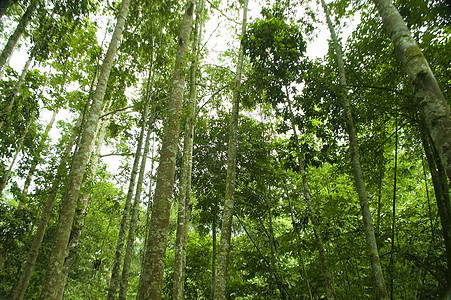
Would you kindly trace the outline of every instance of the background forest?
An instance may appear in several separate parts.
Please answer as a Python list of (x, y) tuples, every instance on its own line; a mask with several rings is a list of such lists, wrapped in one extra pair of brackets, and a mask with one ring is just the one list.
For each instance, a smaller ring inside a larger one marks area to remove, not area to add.
[(330, 299), (451, 299), (451, 216), (449, 190), (451, 175), (451, 109), (451, 3), (447, 0), (393, 0), (376, 0), (282, 1), (152, 0), (1, 0), (0, 11), (0, 299)]

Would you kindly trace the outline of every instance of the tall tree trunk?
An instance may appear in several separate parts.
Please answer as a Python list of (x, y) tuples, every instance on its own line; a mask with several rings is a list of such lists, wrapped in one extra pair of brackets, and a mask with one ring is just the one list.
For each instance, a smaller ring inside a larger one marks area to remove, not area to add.
[(125, 300), (127, 295), (128, 283), (129, 272), (131, 264), (134, 249), (134, 245), (136, 234), (136, 228), (138, 220), (139, 206), (141, 202), (141, 196), (143, 184), (148, 152), (149, 152), (151, 136), (152, 135), (151, 128), (153, 124), (153, 116), (150, 121), (148, 119), (147, 136), (145, 142), (140, 168), (135, 195), (132, 212), (132, 214), (129, 226), (129, 231), (127, 239), (127, 243), (122, 272), (120, 284), (119, 296), (119, 300)]
[(140, 161), (148, 116), (149, 108), (149, 99), (145, 99), (145, 103), (142, 118), (142, 122), (133, 164), (132, 170), (130, 177), (129, 185), (126, 199), (123, 211), (122, 216), (118, 238), (116, 246), (115, 258), (113, 264), (111, 277), (109, 285), (107, 299), (112, 300), (116, 299), (116, 294), (119, 283), (120, 268), (122, 260), (124, 244), (129, 223), (130, 210), (135, 189), (136, 183), (136, 179), (139, 169), (139, 163)]
[(397, 178), (398, 156), (398, 126), (397, 117), (396, 115), (395, 128), (395, 145), (394, 170), (393, 187), (392, 210), (392, 221), (391, 242), (390, 261), (389, 265), (390, 273), (390, 299), (393, 300), (394, 298), (394, 279), (395, 281), (394, 272), (394, 266), (395, 238), (396, 212)]
[(0, 197), (3, 193), (3, 191), (6, 187), (11, 175), (12, 169), (16, 161), (18, 156), (22, 149), (24, 142), (25, 138), (32, 123), (34, 118), (34, 114), (32, 114), (29, 118), (29, 119), (24, 130), (16, 148), (16, 150), (12, 160), (10, 164), (10, 166), (3, 178), (0, 188)]
[(407, 74), (412, 84), (415, 98), (415, 104), (419, 110), (425, 122), (433, 142), (434, 146), (438, 153), (446, 172), (448, 178), (451, 182), (451, 111), (445, 98), (426, 59), (417, 43), (412, 37), (403, 19), (395, 7), (390, 0), (372, 0), (378, 10), (385, 28), (394, 45), (394, 47), (403, 63)]
[(315, 238), (317, 245), (325, 283), (326, 293), (327, 299), (332, 300), (336, 299), (335, 292), (335, 288), (334, 284), (333, 275), (330, 269), (328, 260), (326, 255), (317, 217), (316, 212), (313, 206), (311, 194), (308, 184), (307, 176), (304, 165), (304, 157), (301, 152), (299, 141), (293, 114), (292, 107), (289, 97), (288, 90), (287, 91), (287, 102), (289, 110), (291, 123), (293, 131), (294, 140), (296, 149), (298, 163), (302, 180), (303, 193), (307, 206), (309, 213), (309, 217), (312, 223), (314, 232)]
[(185, 125), (183, 154), (181, 172), (179, 201), (178, 206), (178, 213), (176, 235), (174, 269), (173, 291), (172, 300), (184, 300), (184, 290), (186, 257), (186, 253), (189, 223), (188, 211), (190, 198), (189, 196), (191, 192), (188, 183), (191, 173), (195, 117), (197, 104), (196, 99), (197, 86), (196, 79), (198, 60), (198, 51), (201, 39), (201, 21), (203, 10), (203, 1), (199, 0), (197, 4), (192, 53), (192, 57), (190, 71), (190, 90), (188, 104), (188, 112)]
[(180, 29), (179, 39), (172, 85), (168, 107), (168, 115), (165, 120), (163, 137), (160, 154), (160, 161), (157, 172), (157, 180), (155, 190), (154, 201), (149, 226), (148, 239), (143, 260), (143, 269), (140, 278), (137, 297), (138, 300), (151, 299), (157, 300), (161, 299), (162, 293), (162, 287), (168, 234), (169, 220), (176, 163), (180, 122), (180, 118), (185, 80), (184, 69), (187, 63), (185, 55), (187, 51), (192, 25), (194, 5), (193, 1), (188, 1), (186, 11), (184, 15)]
[(423, 147), (426, 155), (433, 183), (442, 230), (445, 245), (447, 264), (447, 275), (446, 277), (449, 290), (451, 287), (451, 211), (450, 204), (449, 189), (445, 171), (437, 152), (434, 148), (434, 145), (430, 136), (427, 131), (426, 124), (425, 126), (424, 121), (420, 127)]
[[(119, 293), (119, 299), (125, 300), (127, 295), (129, 271), (132, 259), (134, 248), (135, 232), (138, 219), (138, 212), (144, 178), (144, 174), (147, 160), (147, 157), (150, 145), (151, 129), (153, 121), (148, 120), (147, 136), (145, 142), (140, 168), (138, 181), (133, 205), (132, 216), (129, 227), (129, 231), (121, 278)], [(152, 93), (155, 73), (153, 68), (154, 62), (154, 53), (152, 48), (151, 53), (149, 71), (147, 83), (145, 100), (146, 102), (146, 109), (148, 109), (150, 99)], [(150, 188), (149, 191), (149, 197), (148, 206), (146, 212), (146, 234), (147, 232), (148, 218), (150, 210)], [(152, 166), (151, 175), (153, 170), (153, 155), (152, 158)], [(154, 150), (154, 144), (151, 149)], [(153, 143), (155, 143), (155, 139), (153, 139)], [(144, 242), (148, 242), (146, 238)], [(152, 180), (151, 180), (150, 187), (152, 184)]]
[(53, 245), (42, 291), (42, 299), (57, 299), (58, 295), (58, 288), (62, 283), (62, 274), (64, 270), (64, 261), (66, 256), (66, 252), (76, 208), (76, 206), (85, 169), (90, 156), (92, 143), (95, 135), (106, 89), (108, 79), (113, 63), (114, 57), (120, 41), (126, 17), (128, 13), (130, 0), (123, 0), (121, 8), (117, 19), (117, 23), (111, 39), (110, 44), (103, 63), (99, 77), (99, 81), (93, 99), (91, 109), (84, 128), (82, 136), (79, 150), (75, 153), (66, 186), (66, 190), (63, 199), (58, 225)]
[(32, 0), (29, 4), (27, 9), (20, 20), (13, 34), (9, 37), (8, 41), (0, 55), (0, 74), (1, 74), (6, 63), (12, 54), (20, 38), (24, 32), (37, 8), (40, 0)]
[(376, 299), (388, 299), (387, 291), (381, 265), (371, 214), (369, 207), (368, 197), (361, 168), (359, 154), (359, 150), (354, 123), (349, 100), (346, 95), (346, 90), (347, 84), (342, 51), (332, 23), (329, 14), (326, 3), (322, 0), (322, 5), (327, 18), (327, 22), (333, 42), (338, 65), (338, 74), (340, 79), (340, 83), (343, 89), (341, 97), (342, 99), (342, 104), (346, 118), (346, 126), (349, 138), (350, 146), (352, 168), (354, 176), (356, 188), (359, 198), (366, 240), (371, 266), (373, 280), (375, 289)]
[[(75, 219), (70, 236), (69, 242), (67, 246), (67, 256), (64, 263), (64, 271), (62, 277), (62, 282), (59, 288), (58, 299), (60, 300), (63, 298), (64, 292), (71, 266), (75, 260), (79, 245), (82, 231), (84, 227), (84, 223), (87, 212), (87, 208), (90, 200), (91, 200), (91, 194), (82, 194), (78, 202), (81, 209), (77, 210)], [(109, 124), (111, 115), (107, 115), (103, 121), (98, 132), (96, 149), (92, 156), (89, 174), (89, 179), (85, 179), (85, 181), (93, 181), (98, 168), (98, 165), (108, 125)], [(107, 106), (106, 110), (108, 110)]]
[[(225, 300), (226, 296), (225, 294), (227, 278), (228, 264), (230, 249), (231, 234), (234, 209), (234, 202), (236, 179), (236, 168), (238, 120), (239, 108), (239, 99), (241, 84), (241, 80), (244, 52), (244, 47), (241, 41), (239, 51), (233, 95), (233, 105), (231, 119), (228, 147), (226, 185), (221, 231), (218, 259), (218, 265), (215, 284), (215, 300)], [(244, 0), (243, 14), (241, 36), (245, 35), (247, 23), (248, 0)]]
[(7, 119), (10, 111), (19, 92), (19, 90), (23, 83), (33, 60), (33, 56), (31, 55), (30, 55), (22, 71), (20, 76), (13, 89), (12, 95), (10, 96), (9, 101), (5, 108), (2, 110), (0, 118), (1, 118), (0, 123), (0, 130), (3, 126), (3, 125)]
[(22, 300), (24, 296), (38, 255), (41, 247), (47, 225), (50, 218), (63, 176), (66, 172), (66, 165), (76, 140), (78, 129), (81, 126), (82, 116), (81, 114), (76, 123), (63, 155), (54, 180), (51, 187), (39, 221), (38, 227), (32, 241), (25, 263), (18, 280), (15, 286), (11, 292), (11, 300)]

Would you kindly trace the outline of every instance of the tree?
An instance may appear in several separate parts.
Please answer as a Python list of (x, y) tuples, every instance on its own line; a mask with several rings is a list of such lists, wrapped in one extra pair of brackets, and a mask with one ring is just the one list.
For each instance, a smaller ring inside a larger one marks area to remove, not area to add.
[(61, 158), (60, 164), (57, 170), (57, 173), (49, 192), (48, 191), (47, 199), (43, 208), (41, 214), (36, 232), (33, 237), (24, 265), (17, 282), (11, 292), (11, 299), (18, 300), (23, 299), (37, 259), (42, 243), (46, 229), (54, 207), (62, 179), (63, 175), (66, 170), (67, 161), (69, 160), (71, 151), (75, 143), (77, 135), (77, 129), (80, 127), (82, 118), (80, 117), (77, 121), (73, 129), (72, 133)]
[(179, 39), (170, 97), (170, 101), (168, 107), (168, 115), (165, 120), (163, 140), (161, 145), (159, 166), (157, 172), (157, 179), (151, 217), (149, 224), (149, 231), (146, 239), (151, 242), (147, 242), (143, 262), (143, 269), (140, 278), (137, 299), (161, 299), (166, 249), (173, 184), (174, 180), (175, 168), (179, 130), (180, 116), (185, 81), (184, 68), (186, 64), (186, 55), (192, 24), (194, 6), (193, 2), (187, 1), (187, 7), (180, 28)]
[(199, 49), (201, 45), (202, 20), (203, 10), (203, 1), (199, 0), (197, 4), (192, 51), (193, 55), (190, 68), (189, 97), (187, 107), (188, 111), (185, 124), (182, 161), (178, 210), (176, 238), (176, 246), (174, 264), (173, 300), (184, 300), (184, 290), (186, 259), (186, 250), (189, 226), (190, 206), (190, 201), (191, 189), (189, 184), (192, 168), (192, 159), (195, 119), (197, 103), (196, 99), (197, 85), (196, 80), (199, 56), (200, 54)]
[(360, 162), (359, 151), (355, 127), (349, 100), (345, 92), (347, 84), (342, 51), (332, 23), (329, 14), (326, 3), (322, 0), (322, 4), (326, 17), (327, 22), (330, 32), (338, 65), (337, 70), (339, 77), (342, 90), (341, 95), (342, 104), (346, 118), (346, 128), (348, 133), (350, 145), (352, 170), (354, 175), (356, 189), (359, 196), (360, 204), (368, 250), (372, 271), (372, 275), (374, 279), (375, 293), (377, 299), (388, 299), (387, 291), (380, 261), (379, 253), (368, 202), (368, 196), (363, 178)]
[(31, 55), (25, 64), (25, 65), (18, 80), (14, 86), (14, 88), (12, 94), (9, 98), (8, 104), (4, 107), (2, 112), (1, 115), (0, 125), (0, 129), (2, 128), (14, 103), (19, 92), (20, 88), (24, 81), (33, 59)]
[(122, 253), (126, 237), (127, 229), (129, 226), (129, 220), (130, 210), (134, 193), (135, 193), (136, 177), (138, 173), (144, 139), (148, 120), (149, 104), (149, 98), (145, 98), (143, 108), (140, 132), (137, 145), (135, 152), (133, 166), (131, 171), (127, 196), (122, 215), (121, 225), (116, 246), (116, 251), (115, 258), (112, 269), (111, 279), (109, 283), (108, 294), (107, 298), (112, 300), (116, 298), (117, 287), (119, 283), (120, 268), (122, 259)]
[(451, 113), (448, 103), (445, 98), (426, 59), (418, 45), (411, 35), (410, 32), (398, 11), (390, 0), (373, 0), (378, 10), (385, 28), (394, 45), (412, 85), (415, 97), (415, 105), (419, 110), (425, 122), (444, 167), (449, 181), (451, 181), (451, 150), (448, 145), (451, 143)]
[(15, 31), (10, 37), (1, 54), (0, 55), (0, 73), (2, 73), (6, 63), (12, 54), (20, 38), (25, 31), (35, 12), (39, 4), (39, 0), (31, 0), (27, 9), (20, 20)]
[[(240, 97), (241, 80), (244, 56), (244, 48), (243, 41), (241, 41), (239, 50), (233, 89), (232, 104), (231, 121), (229, 129), (229, 137), (227, 157), (227, 168), (226, 187), (224, 201), (224, 207), (222, 217), (221, 235), (219, 249), (217, 273), (215, 277), (214, 288), (214, 299), (221, 300), (226, 298), (225, 292), (226, 290), (228, 263), (230, 252), (232, 224), (234, 209), (234, 199), (236, 180), (236, 165), (238, 132), (237, 131)], [(243, 6), (243, 13), (241, 33), (241, 40), (246, 33), (247, 19), (248, 1), (245, 0)]]
[(100, 72), (99, 79), (90, 110), (82, 136), (79, 150), (74, 156), (67, 183), (59, 220), (57, 232), (56, 232), (48, 269), (46, 273), (46, 280), (42, 289), (42, 298), (47, 299), (57, 299), (59, 289), (55, 288), (61, 285), (62, 274), (64, 266), (64, 261), (66, 254), (66, 250), (72, 226), (72, 222), (74, 218), (76, 206), (85, 168), (90, 155), (92, 142), (96, 131), (108, 79), (116, 52), (121, 36), (128, 10), (130, 1), (124, 0), (117, 18), (116, 26)]

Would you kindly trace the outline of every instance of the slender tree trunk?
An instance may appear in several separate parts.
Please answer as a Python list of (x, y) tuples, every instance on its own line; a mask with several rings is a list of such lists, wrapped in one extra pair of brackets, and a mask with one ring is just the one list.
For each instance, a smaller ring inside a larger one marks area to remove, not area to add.
[[(52, 128), (55, 121), (58, 113), (58, 109), (55, 109), (49, 122), (47, 125), (45, 130), (42, 136), (42, 138), (37, 148), (37, 150), (32, 162), (23, 187), (22, 193), (23, 197), (28, 195), (28, 190), (31, 183), (31, 180), (34, 173), (41, 157), (40, 157), (42, 150), (43, 150), (47, 140), (48, 136), (49, 133)], [(23, 202), (19, 203), (19, 207), (23, 206)]]
[[(41, 153), (45, 146), (49, 133), (52, 128), (59, 110), (57, 107), (53, 112), (51, 119), (48, 124), (45, 130), (41, 140), (39, 144), (32, 162), (23, 187), (22, 194), (24, 198), (28, 195), (28, 189), (37, 166), (41, 158)], [(63, 93), (68, 74), (66, 70), (63, 75), (63, 81), (60, 88), (60, 95), (64, 94)], [(19, 206), (23, 205), (22, 201)], [(31, 55), (29, 60), (30, 62)]]
[(136, 183), (136, 179), (139, 169), (139, 163), (140, 161), (148, 116), (149, 108), (149, 102), (146, 98), (144, 109), (142, 116), (142, 120), (141, 129), (135, 154), (134, 161), (129, 183), (128, 191), (123, 211), (119, 233), (116, 247), (115, 258), (113, 264), (111, 277), (108, 292), (107, 299), (112, 300), (116, 299), (116, 294), (119, 283), (120, 268), (122, 260), (122, 256), (127, 230), (129, 223), (130, 210), (135, 189)]
[[(141, 160), (139, 175), (132, 212), (132, 216), (129, 227), (129, 232), (127, 240), (127, 245), (124, 260), (120, 284), (119, 295), (119, 300), (125, 300), (127, 296), (128, 283), (129, 271), (132, 259), (134, 249), (134, 245), (136, 226), (138, 220), (139, 206), (144, 178), (144, 174), (147, 160), (147, 157), (150, 145), (151, 129), (154, 121), (148, 120), (147, 136), (145, 142), (143, 154)], [(146, 109), (148, 110), (149, 103), (153, 89), (154, 77), (155, 74), (153, 66), (154, 60), (154, 53), (152, 48), (151, 54), (148, 79), (147, 84), (145, 100), (147, 104)], [(144, 126), (141, 130), (145, 130)], [(153, 156), (152, 158), (152, 165), (153, 163)], [(148, 213), (149, 209), (145, 212)], [(146, 224), (148, 220), (146, 219)], [(150, 200), (148, 204), (149, 206)], [(149, 194), (150, 196), (150, 189)]]
[(349, 100), (346, 95), (346, 85), (347, 87), (342, 51), (332, 23), (329, 14), (326, 3), (322, 0), (322, 4), (326, 15), (328, 25), (333, 42), (338, 64), (338, 74), (340, 79), (340, 83), (343, 89), (342, 94), (342, 103), (346, 118), (346, 125), (350, 143), (351, 161), (355, 182), (356, 188), (359, 198), (366, 240), (371, 266), (375, 290), (376, 299), (388, 299), (387, 291), (381, 265), (371, 214), (369, 207), (368, 197), (360, 164), (359, 151), (354, 123)]
[(185, 130), (183, 155), (181, 171), (180, 188), (176, 236), (175, 251), (174, 270), (173, 291), (172, 300), (184, 300), (184, 291), (186, 256), (187, 240), (188, 236), (189, 218), (188, 216), (189, 208), (187, 201), (190, 201), (190, 188), (188, 185), (189, 178), (191, 177), (191, 172), (194, 132), (194, 128), (196, 109), (197, 105), (196, 100), (196, 90), (197, 88), (196, 77), (198, 61), (198, 51), (201, 39), (200, 35), (201, 31), (201, 21), (203, 6), (203, 1), (199, 0), (197, 4), (192, 53), (193, 52), (190, 70), (190, 91), (188, 105), (188, 114), (186, 119)]
[(100, 113), (108, 79), (116, 52), (120, 41), (126, 17), (128, 13), (130, 0), (123, 0), (121, 8), (117, 19), (117, 23), (111, 39), (111, 41), (102, 66), (96, 90), (93, 99), (91, 109), (84, 128), (79, 149), (74, 156), (66, 187), (54, 242), (50, 257), (42, 292), (42, 299), (57, 299), (58, 295), (58, 288), (62, 283), (62, 274), (64, 270), (64, 262), (66, 255), (67, 244), (68, 244), (78, 198), (86, 165), (90, 157), (92, 142), (94, 138), (99, 120)]
[[(236, 168), (237, 146), (237, 134), (239, 107), (239, 100), (244, 51), (243, 43), (241, 43), (239, 51), (233, 96), (233, 104), (229, 137), (227, 163), (226, 188), (222, 221), (220, 242), (218, 258), (218, 265), (215, 284), (215, 300), (226, 300), (225, 292), (227, 279), (228, 263), (230, 251), (230, 247), (232, 224), (234, 209), (234, 197), (236, 181)], [(242, 27), (241, 36), (245, 36), (247, 21), (248, 0), (244, 0)]]
[[(71, 266), (75, 260), (79, 245), (86, 215), (87, 215), (87, 208), (91, 198), (91, 194), (82, 194), (78, 201), (79, 205), (76, 205), (82, 209), (77, 210), (75, 219), (70, 236), (69, 242), (67, 246), (67, 256), (64, 263), (64, 271), (62, 277), (62, 281), (58, 295), (59, 300), (63, 299), (64, 291)], [(92, 156), (89, 175), (89, 179), (85, 179), (85, 181), (93, 181), (98, 168), (98, 165), (105, 137), (108, 124), (109, 124), (111, 115), (108, 115), (103, 121), (98, 132), (96, 149)]]
[(120, 284), (119, 296), (119, 300), (125, 300), (127, 296), (128, 282), (129, 272), (131, 264), (134, 248), (134, 243), (136, 235), (136, 228), (138, 220), (139, 206), (141, 202), (141, 196), (148, 153), (150, 145), (151, 129), (153, 123), (152, 119), (148, 121), (147, 135), (143, 152), (137, 184), (130, 223), (126, 249), (123, 266)]
[(149, 226), (148, 239), (143, 260), (143, 269), (139, 281), (137, 300), (151, 299), (156, 300), (161, 299), (164, 270), (168, 233), (170, 211), (176, 163), (180, 122), (180, 118), (185, 80), (184, 69), (186, 65), (186, 56), (192, 24), (194, 5), (193, 1), (188, 1), (186, 11), (184, 15), (180, 29), (179, 39), (172, 85), (168, 107), (168, 115), (165, 120), (163, 137), (160, 154), (160, 161), (157, 173), (157, 180), (155, 189), (154, 200)]
[(10, 96), (9, 101), (5, 108), (1, 111), (0, 129), (2, 128), (4, 124), (8, 117), (8, 115), (14, 103), (19, 92), (19, 90), (23, 83), (33, 60), (33, 56), (31, 54), (25, 65), (18, 80), (15, 85), (13, 89), (12, 95)]
[[(442, 232), (445, 244), (447, 264), (447, 275), (446, 277), (449, 290), (451, 287), (451, 211), (450, 204), (449, 189), (445, 171), (437, 152), (434, 148), (431, 136), (427, 133), (427, 129), (423, 121), (424, 125), (420, 126), (423, 146), (427, 159), (434, 187), (439, 215), (442, 227)], [(430, 229), (433, 230), (432, 224)]]
[[(154, 131), (152, 141), (153, 139), (151, 162), (151, 169), (149, 173), (150, 174), (149, 183), (148, 188), (149, 186), (147, 206), (146, 209), (145, 235), (144, 233), (145, 238), (144, 242), (143, 249), (147, 248), (148, 237), (150, 218), (150, 214), (152, 210), (152, 199), (153, 199), (152, 195), (153, 185), (155, 180), (153, 175), (154, 169), (154, 164), (155, 142), (155, 133)], [(141, 254), (141, 261), (143, 261), (144, 251)], [(142, 274), (143, 265), (142, 263), (141, 268), (141, 272)]]
[(394, 273), (394, 263), (395, 241), (395, 236), (396, 214), (396, 207), (397, 177), (398, 155), (398, 131), (397, 118), (396, 116), (395, 129), (395, 147), (394, 170), (393, 188), (392, 211), (392, 223), (391, 240), (390, 263), (390, 299), (393, 300), (394, 298), (394, 282), (395, 278)]
[[(323, 269), (323, 274), (325, 283), (326, 293), (327, 299), (332, 300), (336, 298), (335, 293), (335, 289), (333, 277), (325, 251), (321, 233), (319, 229), (319, 224), (317, 218), (316, 212), (313, 206), (312, 199), (310, 191), (308, 184), (307, 176), (304, 165), (304, 158), (301, 152), (300, 147), (296, 126), (294, 121), (294, 117), (291, 104), (290, 99), (288, 99), (288, 105), (295, 144), (297, 154), (298, 164), (300, 169), (300, 173), (302, 178), (303, 190), (304, 197), (306, 202), (309, 213), (310, 220), (311, 220), (316, 241), (321, 264)], [(288, 90), (287, 92), (287, 97), (289, 97)]]
[(7, 10), (16, 0), (2, 0), (0, 3), (0, 19), (5, 15)]
[(415, 98), (415, 104), (418, 108), (425, 122), (432, 139), (434, 146), (438, 153), (446, 172), (448, 178), (451, 182), (451, 111), (445, 98), (426, 59), (417, 43), (412, 37), (403, 19), (395, 7), (390, 0), (372, 0), (378, 10), (385, 28), (394, 45), (394, 47), (403, 63), (407, 74), (411, 81), (413, 87)]
[(13, 34), (9, 37), (8, 41), (0, 55), (0, 74), (1, 74), (6, 63), (12, 54), (20, 38), (24, 32), (37, 8), (40, 0), (32, 0), (29, 5), (27, 9), (20, 20)]
[(11, 175), (12, 169), (16, 161), (18, 156), (22, 149), (24, 142), (26, 136), (34, 118), (34, 117), (35, 116), (31, 115), (28, 121), (17, 146), (16, 149), (13, 159), (11, 162), (10, 166), (3, 178), (3, 180), (0, 187), (0, 197), (3, 193), (3, 191), (6, 187)]
[(50, 218), (63, 176), (66, 172), (66, 165), (76, 140), (78, 129), (81, 125), (82, 117), (80, 114), (80, 118), (77, 121), (60, 162), (56, 176), (51, 187), (39, 221), (38, 227), (34, 236), (23, 268), (20, 275), (17, 283), (11, 292), (11, 300), (22, 300), (24, 296), (38, 255), (41, 247), (47, 225)]

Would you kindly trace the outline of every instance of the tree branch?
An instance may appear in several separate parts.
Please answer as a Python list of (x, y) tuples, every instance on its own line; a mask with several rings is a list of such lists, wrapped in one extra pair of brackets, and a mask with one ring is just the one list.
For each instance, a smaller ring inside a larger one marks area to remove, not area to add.
[(112, 111), (109, 112), (105, 114), (100, 116), (100, 119), (102, 119), (107, 116), (113, 114), (126, 110), (130, 108), (132, 108), (132, 106), (127, 106), (123, 108), (122, 108)]

